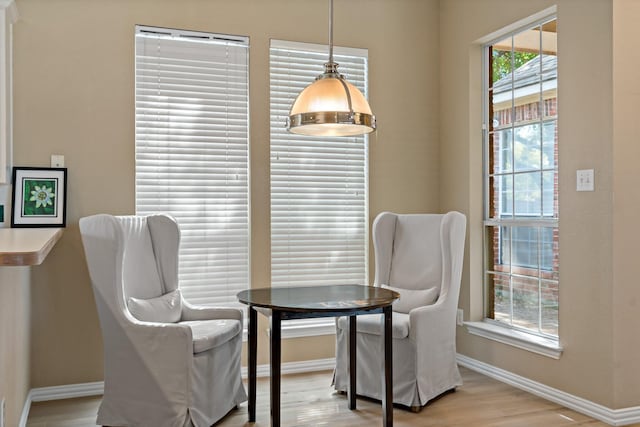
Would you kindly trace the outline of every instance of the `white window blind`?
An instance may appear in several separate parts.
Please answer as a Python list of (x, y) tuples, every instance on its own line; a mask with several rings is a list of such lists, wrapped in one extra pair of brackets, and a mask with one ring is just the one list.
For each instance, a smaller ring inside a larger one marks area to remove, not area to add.
[(236, 292), (249, 287), (248, 106), (248, 38), (241, 37), (137, 26), (135, 38), (136, 214), (168, 213), (177, 219), (181, 232), (181, 242), (179, 258), (179, 277), (184, 297), (193, 303), (215, 305), (237, 305)]
[[(270, 49), (271, 183), (271, 246), (272, 286), (292, 286), (342, 284), (366, 284), (368, 255), (368, 171), (367, 138), (363, 136), (351, 137), (312, 137), (289, 134), (285, 128), (285, 120), (296, 96), (322, 72), (328, 57), (328, 47), (273, 40)], [(367, 50), (335, 48), (335, 61), (340, 64), (339, 71), (366, 96), (367, 82)]]

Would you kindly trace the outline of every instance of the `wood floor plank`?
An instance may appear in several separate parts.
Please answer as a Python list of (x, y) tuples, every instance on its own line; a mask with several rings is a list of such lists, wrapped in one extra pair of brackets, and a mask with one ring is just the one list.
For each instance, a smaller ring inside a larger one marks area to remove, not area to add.
[[(431, 403), (418, 414), (399, 408), (394, 408), (394, 426), (399, 427), (419, 426), (426, 427), (534, 427), (577, 426), (602, 427), (606, 424), (464, 368), (460, 368), (465, 384), (454, 393), (450, 393)], [(330, 384), (332, 376), (331, 370), (316, 373), (284, 375), (282, 379), (282, 425), (299, 427), (314, 426), (349, 427), (371, 427), (381, 425), (381, 407), (379, 402), (359, 398), (354, 412), (348, 409), (346, 395), (334, 392)], [(33, 403), (26, 427), (95, 427), (95, 419), (101, 397), (87, 397), (83, 398)], [(256, 424), (247, 423), (247, 404), (243, 404), (236, 410), (231, 411), (216, 427), (239, 427), (244, 426), (269, 427), (269, 378), (259, 378), (257, 387)]]

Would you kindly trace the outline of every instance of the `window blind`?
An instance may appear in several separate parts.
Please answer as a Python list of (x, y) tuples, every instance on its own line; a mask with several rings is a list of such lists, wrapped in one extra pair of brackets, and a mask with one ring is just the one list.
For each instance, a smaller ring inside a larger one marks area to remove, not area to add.
[[(328, 47), (272, 40), (270, 49), (271, 185), (271, 250), (272, 286), (292, 286), (342, 284), (366, 284), (368, 255), (368, 169), (367, 140), (366, 136), (348, 137), (313, 137), (296, 135), (286, 132), (285, 121), (295, 97), (322, 72), (328, 57)], [(340, 72), (366, 96), (367, 82), (367, 50), (334, 48), (334, 56)]]
[(175, 217), (181, 230), (181, 242), (179, 256), (179, 279), (184, 297), (193, 303), (213, 305), (237, 305), (236, 292), (249, 287), (248, 90), (248, 38), (137, 26), (135, 38), (135, 162), (136, 214), (167, 213)]

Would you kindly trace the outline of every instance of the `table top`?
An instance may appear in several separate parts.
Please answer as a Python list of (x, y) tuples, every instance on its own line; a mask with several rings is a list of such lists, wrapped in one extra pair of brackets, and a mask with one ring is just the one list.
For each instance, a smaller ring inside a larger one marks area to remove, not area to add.
[(390, 305), (395, 299), (399, 298), (399, 294), (388, 289), (378, 287), (358, 285), (323, 285), (317, 286), (283, 287), (250, 289), (242, 291), (237, 294), (238, 300), (247, 305), (290, 312), (325, 312), (330, 313), (351, 312), (355, 310), (380, 308)]

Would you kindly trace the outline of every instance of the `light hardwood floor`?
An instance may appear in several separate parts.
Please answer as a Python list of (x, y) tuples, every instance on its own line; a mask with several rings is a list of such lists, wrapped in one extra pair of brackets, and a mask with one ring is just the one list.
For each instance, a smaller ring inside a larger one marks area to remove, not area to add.
[[(418, 426), (431, 427), (466, 426), (481, 427), (485, 426), (508, 427), (601, 426), (605, 424), (467, 369), (461, 368), (464, 384), (454, 393), (448, 394), (426, 406), (419, 414), (398, 408), (394, 408), (394, 423), (395, 427)], [(381, 425), (381, 409), (379, 403), (365, 399), (358, 399), (356, 411), (348, 410), (345, 395), (335, 393), (331, 386), (332, 371), (318, 373), (286, 375), (282, 377), (282, 426), (293, 426), (372, 427)], [(27, 427), (87, 427), (95, 425), (95, 417), (100, 400), (99, 396), (48, 402), (33, 403), (27, 423)], [(254, 425), (247, 422), (247, 407), (245, 402), (214, 426), (223, 427), (253, 426), (258, 427), (269, 426), (269, 378), (262, 378), (258, 380), (257, 399), (257, 421)]]

